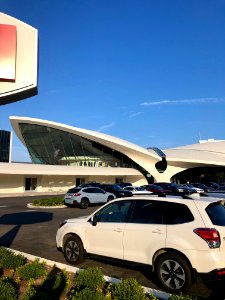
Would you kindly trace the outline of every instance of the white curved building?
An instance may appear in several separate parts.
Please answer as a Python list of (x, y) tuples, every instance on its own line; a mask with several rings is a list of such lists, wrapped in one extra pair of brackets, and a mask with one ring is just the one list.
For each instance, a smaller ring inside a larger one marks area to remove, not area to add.
[(11, 124), (18, 137), (27, 148), (33, 163), (31, 164), (14, 163), (8, 164), (0, 163), (0, 192), (19, 192), (29, 190), (35, 190), (40, 192), (53, 191), (65, 191), (70, 187), (80, 183), (94, 181), (106, 183), (125, 182), (130, 182), (136, 185), (141, 185), (149, 182), (170, 181), (172, 177), (178, 180), (184, 181), (191, 180), (195, 177), (199, 179), (207, 174), (208, 170), (217, 172), (219, 169), (220, 175), (220, 182), (224, 181), (225, 159), (225, 141), (218, 141), (210, 140), (189, 146), (179, 147), (162, 151), (154, 147), (146, 149), (134, 144), (115, 137), (94, 131), (78, 128), (44, 120), (24, 117), (10, 117)]

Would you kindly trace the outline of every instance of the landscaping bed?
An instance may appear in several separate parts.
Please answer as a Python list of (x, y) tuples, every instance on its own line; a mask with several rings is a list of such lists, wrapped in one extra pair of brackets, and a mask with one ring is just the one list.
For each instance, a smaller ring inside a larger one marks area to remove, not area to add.
[[(153, 295), (146, 294), (142, 286), (134, 279), (125, 279), (116, 284), (105, 281), (102, 271), (98, 268), (89, 268), (82, 270), (77, 274), (60, 269), (55, 266), (49, 266), (45, 263), (41, 262), (37, 259), (32, 262), (20, 254), (15, 254), (10, 250), (0, 246), (0, 272), (1, 276), (0, 283), (0, 290), (1, 300), (87, 300), (146, 300), (150, 299), (157, 300), (158, 298)], [(194, 298), (188, 296), (178, 295), (173, 295), (168, 298), (171, 300), (189, 300)]]

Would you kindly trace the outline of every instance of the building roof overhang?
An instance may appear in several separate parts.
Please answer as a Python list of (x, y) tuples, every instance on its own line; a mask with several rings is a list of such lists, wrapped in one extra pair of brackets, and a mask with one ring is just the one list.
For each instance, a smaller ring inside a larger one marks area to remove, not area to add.
[(90, 167), (80, 167), (70, 166), (52, 165), (48, 165), (28, 163), (0, 163), (0, 174), (17, 175), (49, 175), (61, 176), (70, 175), (77, 176), (75, 175), (84, 176), (90, 175), (101, 176), (137, 176), (144, 177), (138, 170), (130, 168), (117, 168), (107, 167), (109, 168), (101, 167), (96, 168)]

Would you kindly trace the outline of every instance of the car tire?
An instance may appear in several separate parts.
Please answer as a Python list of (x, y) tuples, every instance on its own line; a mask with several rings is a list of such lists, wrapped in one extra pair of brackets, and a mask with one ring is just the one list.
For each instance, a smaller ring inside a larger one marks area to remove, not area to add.
[(109, 202), (113, 200), (115, 198), (113, 196), (109, 196), (107, 200), (107, 202)]
[(82, 198), (80, 203), (80, 207), (83, 209), (87, 209), (89, 205), (89, 201), (88, 198)]
[(192, 276), (190, 268), (188, 264), (184, 258), (180, 255), (176, 253), (170, 252), (166, 253), (159, 257), (159, 258), (156, 262), (156, 275), (161, 286), (167, 291), (171, 293), (178, 293), (187, 291), (187, 290), (190, 286), (192, 282)]
[(80, 263), (84, 260), (84, 250), (82, 242), (79, 237), (74, 235), (70, 235), (66, 240), (63, 247), (63, 251), (66, 261), (72, 265), (76, 265)]

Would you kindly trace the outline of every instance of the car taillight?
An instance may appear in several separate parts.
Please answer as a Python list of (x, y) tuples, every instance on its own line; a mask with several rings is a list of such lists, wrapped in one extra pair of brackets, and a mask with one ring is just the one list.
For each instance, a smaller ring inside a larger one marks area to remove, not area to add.
[(77, 194), (73, 194), (73, 196), (80, 196), (82, 194), (79, 193), (75, 193)]
[(219, 248), (221, 243), (220, 238), (219, 232), (215, 229), (211, 228), (196, 228), (198, 229), (194, 229), (194, 232), (207, 242), (209, 248)]

